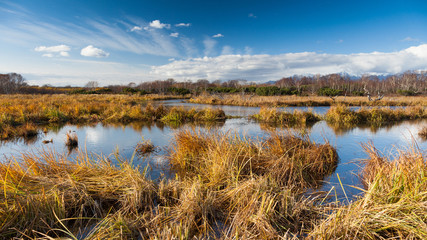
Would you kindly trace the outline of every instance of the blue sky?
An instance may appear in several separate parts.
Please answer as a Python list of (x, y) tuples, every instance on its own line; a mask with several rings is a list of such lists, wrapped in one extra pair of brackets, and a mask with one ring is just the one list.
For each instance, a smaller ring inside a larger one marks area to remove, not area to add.
[(270, 81), (297, 74), (307, 75), (345, 72), (353, 75), (370, 74), (392, 74), (410, 70), (427, 70), (427, 3), (421, 0), (391, 1), (313, 1), (295, 0), (289, 1), (253, 0), (231, 1), (168, 1), (164, 0), (138, 1), (89, 0), (83, 1), (51, 0), (0, 0), (0, 73), (14, 72), (21, 73), (30, 84), (42, 84), (82, 86), (89, 81), (97, 81), (102, 85), (135, 83), (160, 79), (174, 78), (179, 81), (203, 79), (214, 80), (244, 79), (257, 82)]

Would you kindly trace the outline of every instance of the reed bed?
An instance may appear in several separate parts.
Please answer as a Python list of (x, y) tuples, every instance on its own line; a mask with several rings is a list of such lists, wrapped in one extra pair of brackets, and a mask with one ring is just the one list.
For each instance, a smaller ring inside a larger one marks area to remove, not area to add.
[(426, 159), (422, 152), (414, 146), (407, 151), (400, 151), (398, 156), (393, 160), (389, 160), (378, 152), (370, 143), (363, 146), (370, 157), (365, 162), (361, 177), (366, 187), (364, 195), (347, 206), (337, 207), (327, 219), (317, 225), (313, 231), (309, 234), (310, 238), (319, 239), (427, 239), (427, 164)]
[(76, 159), (71, 160), (51, 152), (43, 152), (39, 154), (23, 154), (20, 159), (13, 159), (0, 163), (0, 182), (2, 186), (0, 193), (0, 238), (48, 238), (67, 237), (85, 239), (128, 239), (223, 238), (270, 239), (302, 236), (309, 226), (321, 217), (315, 197), (303, 196), (306, 188), (318, 186), (318, 180), (330, 174), (337, 165), (336, 151), (328, 144), (320, 145), (295, 136), (274, 134), (263, 140), (251, 140), (229, 133), (212, 132), (208, 134), (186, 130), (177, 133), (170, 154), (171, 161), (177, 174), (175, 178), (155, 182), (148, 179), (145, 172), (133, 167), (131, 161), (118, 160), (118, 164), (114, 165), (104, 157), (80, 153)]
[(225, 105), (250, 106), (254, 107), (269, 106), (269, 107), (274, 106), (278, 107), (287, 106), (326, 106), (339, 105), (341, 104), (349, 106), (427, 106), (427, 97), (405, 97), (401, 96), (397, 97), (385, 97), (377, 101), (371, 101), (365, 96), (358, 97), (338, 96), (333, 98), (320, 96), (298, 96), (294, 95), (290, 96), (253, 96), (238, 94), (224, 94), (222, 95), (201, 95), (190, 99), (189, 101), (193, 103)]
[(309, 111), (306, 112), (304, 111), (295, 110), (291, 113), (283, 111), (278, 111), (277, 108), (273, 108), (261, 107), (260, 112), (257, 114), (251, 116), (251, 118), (264, 123), (276, 124), (293, 126), (298, 125), (304, 126), (308, 123), (313, 123), (321, 120), (321, 117)]
[(75, 124), (100, 122), (109, 123), (128, 123), (136, 121), (162, 121), (166, 123), (170, 123), (177, 122), (181, 123), (195, 121), (199, 122), (210, 121), (223, 121), (226, 117), (223, 111), (219, 110), (207, 109), (199, 111), (192, 109), (188, 110), (181, 108), (166, 108), (162, 106), (153, 107), (149, 102), (147, 105), (147, 99), (158, 99), (154, 97), (119, 95), (0, 95), (0, 138), (5, 139), (17, 136), (24, 136), (34, 134), (34, 126), (41, 124), (56, 124), (71, 123)]
[(112, 166), (109, 161), (101, 156), (95, 159), (86, 154), (81, 154), (73, 161), (68, 160), (63, 156), (59, 156), (51, 152), (44, 152), (39, 155), (29, 154), (23, 154), (20, 160), (14, 160), (0, 163), (0, 181), (2, 186), (0, 200), (0, 237), (9, 239), (16, 237), (40, 237), (44, 234), (55, 237), (64, 235), (62, 231), (66, 225), (70, 229), (91, 220), (95, 221), (118, 209), (127, 213), (135, 212), (148, 208), (153, 205), (155, 193), (155, 185), (129, 163), (123, 160), (119, 167)]
[(392, 122), (404, 120), (421, 119), (427, 118), (427, 108), (419, 106), (414, 106), (403, 108), (399, 108), (393, 109), (385, 107), (360, 108), (359, 110), (353, 111), (346, 106), (342, 105), (337, 105), (339, 106), (334, 106), (329, 109), (325, 117), (329, 124), (330, 123), (342, 127), (349, 127), (354, 126), (358, 124), (369, 124), (375, 126), (381, 126), (382, 124)]
[(229, 180), (239, 181), (248, 177), (268, 175), (279, 183), (302, 186), (302, 188), (315, 187), (324, 177), (333, 172), (338, 162), (337, 154), (333, 147), (327, 143), (322, 145), (315, 144), (306, 137), (300, 138), (290, 134), (280, 134), (273, 132), (269, 138), (257, 141), (238, 136), (237, 134), (223, 133), (217, 131), (205, 133), (201, 132), (193, 133), (188, 130), (182, 130), (175, 136), (170, 162), (175, 170), (183, 177), (192, 177), (197, 176), (209, 185), (227, 185)]

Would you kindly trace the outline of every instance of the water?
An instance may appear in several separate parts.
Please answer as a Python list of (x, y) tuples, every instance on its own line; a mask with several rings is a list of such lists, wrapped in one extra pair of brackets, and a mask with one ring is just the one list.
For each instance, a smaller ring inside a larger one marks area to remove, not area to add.
[[(15, 141), (5, 141), (0, 143), (0, 159), (9, 159), (13, 156), (18, 157), (23, 152), (38, 152), (42, 149), (66, 155), (71, 158), (76, 157), (77, 151), (69, 152), (65, 145), (66, 133), (70, 130), (75, 131), (79, 139), (79, 148), (95, 154), (101, 154), (117, 164), (117, 160), (113, 153), (118, 152), (121, 158), (132, 159), (136, 145), (143, 140), (151, 141), (156, 147), (156, 151), (148, 156), (134, 156), (133, 163), (143, 168), (148, 165), (151, 178), (156, 179), (163, 175), (169, 177), (167, 156), (167, 150), (171, 143), (175, 132), (182, 128), (173, 128), (159, 123), (155, 124), (134, 123), (127, 125), (105, 125), (100, 124), (82, 126), (68, 125), (58, 127), (46, 133), (40, 133), (38, 137), (29, 140), (19, 139)], [(339, 177), (348, 196), (355, 196), (361, 192), (351, 186), (362, 187), (358, 175), (360, 168), (360, 160), (367, 157), (360, 144), (372, 142), (377, 149), (386, 154), (396, 153), (396, 148), (407, 148), (415, 141), (421, 150), (427, 150), (427, 141), (418, 137), (418, 130), (427, 123), (427, 121), (419, 121), (406, 121), (376, 129), (360, 126), (346, 130), (334, 130), (324, 121), (320, 121), (309, 127), (308, 131), (311, 139), (317, 143), (323, 143), (327, 141), (337, 148), (340, 161), (335, 173), (328, 177), (320, 190), (327, 191), (333, 189), (340, 196), (344, 196), (339, 181)], [(252, 137), (258, 137), (265, 136), (266, 132), (265, 127), (247, 118), (251, 114), (258, 113), (259, 108), (253, 107), (225, 106), (209, 106), (213, 108), (221, 108), (229, 115), (246, 117), (229, 119), (224, 123), (213, 126), (221, 131), (236, 131), (240, 134)], [(161, 101), (165, 106), (174, 106), (178, 105), (188, 107), (203, 108), (210, 105), (189, 104), (174, 100), (175, 101)], [(326, 112), (329, 107), (311, 107), (312, 111), (321, 114)], [(308, 108), (300, 107), (286, 108), (289, 112), (295, 109), (307, 110)], [(53, 143), (45, 144), (41, 141), (53, 139)], [(206, 129), (206, 126), (198, 126), (197, 128)]]

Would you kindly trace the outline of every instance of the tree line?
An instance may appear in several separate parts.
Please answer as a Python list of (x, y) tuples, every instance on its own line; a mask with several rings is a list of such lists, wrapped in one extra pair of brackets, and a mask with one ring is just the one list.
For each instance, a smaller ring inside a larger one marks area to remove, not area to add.
[(177, 81), (173, 79), (150, 81), (137, 84), (133, 82), (125, 85), (112, 85), (100, 87), (98, 82), (94, 81), (90, 81), (83, 87), (56, 87), (48, 85), (40, 86), (29, 86), (21, 75), (16, 73), (0, 74), (0, 94), (26, 93), (29, 94), (53, 94), (57, 93), (78, 94), (161, 94), (183, 95), (207, 93), (214, 94), (235, 93), (250, 94), (264, 96), (291, 95), (309, 95), (330, 96), (347, 95), (345, 96), (394, 95), (403, 95), (408, 96), (427, 95), (427, 72), (417, 72), (409, 71), (404, 73), (387, 76), (366, 75), (359, 77), (353, 77), (343, 74), (336, 74), (305, 76), (298, 76), (286, 77), (276, 81), (267, 83), (256, 83), (243, 80), (215, 81), (210, 81), (203, 79), (195, 81)]

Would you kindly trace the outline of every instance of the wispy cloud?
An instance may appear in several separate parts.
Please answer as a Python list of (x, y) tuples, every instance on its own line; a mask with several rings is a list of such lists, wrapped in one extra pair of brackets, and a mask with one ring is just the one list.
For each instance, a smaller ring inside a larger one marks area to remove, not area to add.
[(175, 32), (170, 34), (171, 37), (175, 37), (175, 38), (179, 37), (179, 33)]
[(408, 37), (405, 38), (400, 41), (404, 42), (419, 42), (419, 39), (413, 38), (408, 36)]
[(225, 36), (220, 33), (219, 33), (212, 36), (214, 38), (220, 38)]
[(210, 80), (221, 79), (230, 79), (243, 78), (252, 81), (263, 81), (279, 79), (286, 76), (314, 74), (326, 74), (344, 72), (354, 75), (371, 74), (393, 74), (403, 72), (409, 70), (426, 70), (427, 62), (427, 44), (423, 44), (405, 49), (401, 51), (385, 53), (380, 52), (349, 54), (320, 54), (313, 52), (289, 53), (277, 55), (224, 55), (216, 57), (193, 58), (186, 60), (175, 61), (165, 65), (152, 67), (152, 73), (163, 76), (165, 78), (172, 77), (178, 79), (198, 79), (205, 78)]
[(101, 49), (95, 47), (91, 45), (89, 45), (81, 50), (81, 54), (82, 56), (91, 57), (99, 57), (97, 58), (108, 57), (109, 55), (110, 54)]
[(188, 27), (192, 25), (189, 23), (178, 23), (180, 24), (175, 24), (176, 27)]
[[(68, 23), (52, 18), (48, 22), (34, 16), (29, 12), (22, 11), (22, 16), (16, 16), (10, 13), (6, 13), (8, 18), (8, 23), (4, 24), (0, 21), (0, 41), (7, 42), (11, 44), (25, 46), (31, 46), (35, 43), (44, 44), (48, 44), (60, 42), (72, 47), (79, 48), (89, 45), (95, 45), (105, 49), (111, 49), (140, 54), (147, 54), (159, 56), (174, 57), (178, 57), (183, 46), (178, 46), (179, 42), (174, 42), (171, 38), (167, 37), (170, 33), (162, 30), (170, 25), (155, 21), (151, 22), (152, 26), (161, 28), (151, 28), (158, 31), (144, 31), (138, 30), (144, 26), (151, 25), (141, 19), (126, 19), (127, 21), (117, 20), (113, 21), (96, 19), (88, 19), (82, 18), (74, 23)], [(133, 33), (129, 31), (133, 29)]]
[(210, 56), (215, 55), (215, 47), (217, 43), (218, 42), (213, 39), (209, 38), (205, 38), (204, 42), (203, 40), (204, 48), (204, 55), (206, 56)]
[(39, 46), (34, 49), (35, 51), (45, 53), (41, 56), (46, 57), (50, 57), (59, 56), (68, 57), (69, 55), (69, 53), (68, 52), (72, 49), (68, 46), (63, 44), (61, 45), (47, 47), (45, 46)]
[(137, 31), (141, 31), (143, 28), (139, 26), (134, 26), (130, 31), (132, 32)]
[(253, 13), (249, 13), (248, 16), (250, 18), (256, 18), (258, 17), (253, 14)]

